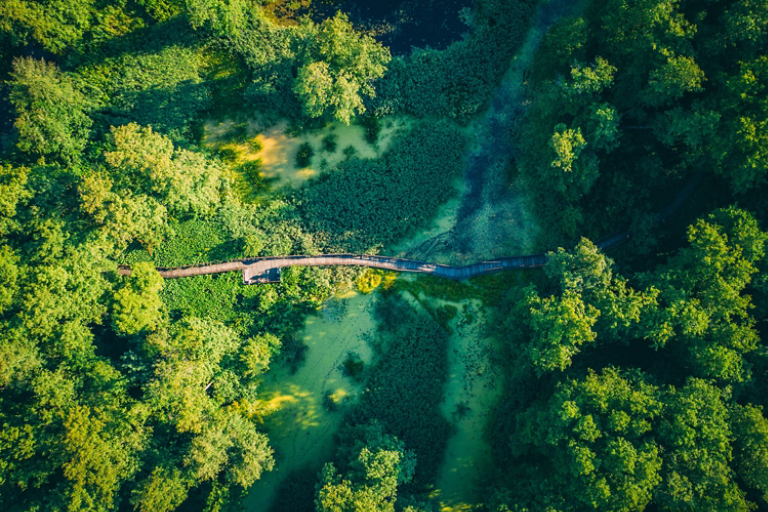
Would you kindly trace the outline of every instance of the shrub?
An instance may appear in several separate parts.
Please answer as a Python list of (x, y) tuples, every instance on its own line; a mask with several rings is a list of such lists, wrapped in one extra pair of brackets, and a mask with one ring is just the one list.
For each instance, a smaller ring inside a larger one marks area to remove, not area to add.
[(356, 382), (361, 382), (364, 376), (365, 364), (358, 354), (350, 351), (340, 367), (340, 369), (343, 375), (350, 378)]
[(380, 121), (378, 117), (374, 115), (366, 115), (360, 118), (360, 125), (364, 128), (365, 132), (365, 137), (368, 143), (372, 145), (376, 143), (381, 127)]
[(307, 167), (311, 164), (311, 160), (314, 155), (314, 151), (311, 145), (307, 141), (306, 143), (301, 144), (296, 155), (296, 159), (295, 161), (296, 167), (301, 168)]
[(359, 291), (364, 294), (368, 294), (378, 287), (382, 282), (382, 272), (375, 269), (368, 269), (360, 275), (356, 281), (356, 286)]
[(322, 151), (330, 153), (334, 153), (336, 151), (338, 143), (337, 142), (337, 136), (333, 133), (329, 133), (323, 138), (321, 143), (322, 145)]

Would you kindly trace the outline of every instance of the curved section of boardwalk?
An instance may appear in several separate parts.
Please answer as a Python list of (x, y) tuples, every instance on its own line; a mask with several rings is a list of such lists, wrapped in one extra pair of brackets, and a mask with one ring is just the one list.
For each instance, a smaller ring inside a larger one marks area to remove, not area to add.
[[(459, 267), (379, 255), (349, 254), (311, 255), (243, 259), (174, 268), (156, 268), (163, 278), (173, 278), (238, 271), (242, 272), (244, 284), (254, 284), (279, 282), (281, 268), (296, 266), (334, 266), (339, 265), (358, 266), (402, 272), (423, 273), (456, 280), (461, 280), (505, 270), (536, 268), (541, 267), (547, 262), (547, 255), (539, 254), (501, 258)], [(679, 208), (696, 187), (701, 179), (701, 174), (697, 173), (690, 178), (671, 203), (657, 214), (656, 222), (663, 223), (676, 213)], [(599, 240), (596, 244), (602, 251), (626, 242), (631, 236), (630, 230), (624, 230)], [(121, 275), (131, 275), (131, 269), (127, 266), (119, 266), (118, 270)]]
[[(451, 266), (393, 257), (358, 254), (332, 254), (328, 255), (296, 256), (239, 260), (196, 266), (173, 268), (157, 268), (163, 278), (175, 278), (238, 271), (242, 271), (245, 284), (279, 282), (279, 269), (295, 266), (357, 266), (402, 272), (424, 273), (451, 279), (460, 280), (509, 269), (537, 268), (543, 266), (547, 259), (544, 254), (540, 254), (497, 259), (460, 267)], [(130, 275), (131, 271), (128, 266), (119, 266), (120, 275)]]

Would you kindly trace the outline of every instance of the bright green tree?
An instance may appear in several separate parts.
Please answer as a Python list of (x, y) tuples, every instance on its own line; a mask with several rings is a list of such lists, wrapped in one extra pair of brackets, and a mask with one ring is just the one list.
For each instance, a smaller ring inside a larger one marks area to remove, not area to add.
[(369, 36), (361, 35), (354, 30), (345, 14), (338, 13), (335, 17), (326, 19), (312, 32), (301, 55), (298, 74), (294, 88), (304, 107), (304, 113), (310, 117), (320, 117), (326, 114), (348, 124), (354, 116), (365, 112), (363, 97), (375, 97), (373, 82), (384, 75), (387, 64), (391, 58), (388, 50)]
[(153, 131), (151, 127), (143, 128), (133, 123), (128, 125), (112, 129), (112, 139), (115, 150), (104, 153), (108, 169), (115, 182), (118, 189), (136, 191), (155, 198), (172, 212), (202, 214), (208, 213), (219, 202), (220, 166), (206, 159), (201, 153), (178, 149), (176, 151), (170, 139)]
[(176, 467), (169, 467), (160, 465), (154, 468), (148, 477), (138, 483), (131, 496), (131, 502), (139, 512), (173, 512), (187, 497), (189, 488), (193, 482), (192, 478)]
[(143, 330), (155, 328), (162, 319), (161, 315), (162, 303), (159, 294), (163, 287), (164, 281), (151, 263), (142, 262), (133, 265), (130, 277), (126, 278), (126, 284), (115, 293), (113, 320), (116, 331), (125, 334), (135, 334)]
[(4, 165), (0, 164), (0, 238), (21, 227), (15, 218), (17, 211), (17, 207), (23, 204), (31, 195), (27, 187), (28, 173), (26, 169), (20, 168), (14, 168), (8, 165)]
[(731, 434), (728, 422), (727, 393), (702, 380), (690, 378), (684, 387), (679, 389), (671, 388), (663, 399), (665, 405), (662, 420), (657, 429), (657, 439), (665, 448), (662, 471), (663, 481), (655, 500), (664, 510), (748, 511), (754, 508), (746, 501), (744, 491), (739, 488), (735, 480), (735, 474), (730, 465), (732, 459)]
[(28, 58), (15, 58), (10, 82), (11, 88), (10, 99), (16, 110), (15, 126), (19, 136), (17, 146), (22, 151), (35, 156), (44, 156), (67, 163), (78, 160), (87, 142), (92, 121), (86, 113), (87, 103), (83, 95), (75, 86), (69, 76), (61, 72), (55, 64)]
[(121, 421), (116, 424), (113, 419), (102, 415), (83, 406), (76, 406), (68, 411), (63, 423), (65, 431), (64, 440), (67, 460), (63, 465), (63, 474), (69, 483), (66, 493), (68, 499), (67, 510), (72, 511), (110, 510), (115, 506), (117, 494), (122, 483), (133, 475), (138, 468), (136, 453), (137, 446), (133, 443), (127, 443), (128, 438), (122, 430), (131, 428), (130, 423)]
[(36, 2), (28, 0), (8, 0), (0, 3), (0, 28), (13, 36), (17, 43), (25, 43), (30, 39), (37, 41), (45, 48), (54, 53), (62, 53), (71, 48), (82, 40), (84, 34), (90, 29), (94, 12), (94, 0), (48, 0), (44, 2)]
[(526, 320), (531, 337), (527, 350), (528, 355), (536, 370), (540, 374), (556, 370), (564, 370), (571, 365), (572, 359), (579, 351), (582, 344), (594, 342), (596, 335), (592, 329), (600, 313), (594, 306), (586, 305), (578, 294), (568, 291), (557, 297), (540, 298), (532, 288), (526, 296), (525, 308), (530, 310), (530, 315)]
[(658, 389), (648, 383), (645, 375), (632, 371), (621, 372), (610, 368), (602, 371), (601, 376), (592, 372), (585, 378), (562, 383), (551, 397), (532, 406), (519, 416), (511, 443), (516, 454), (527, 454), (538, 468), (542, 479), (540, 491), (550, 495), (535, 497), (541, 503), (559, 504), (558, 509), (567, 510), (595, 509), (627, 512), (644, 509), (652, 500), (655, 488), (661, 481), (662, 451), (653, 438), (653, 425), (662, 410)]
[(411, 480), (415, 466), (415, 458), (412, 452), (406, 451), (404, 445), (395, 437), (387, 435), (378, 423), (352, 427), (346, 434), (345, 443), (340, 447), (338, 455), (340, 462), (347, 470), (341, 474), (333, 463), (326, 464), (321, 472), (315, 504), (318, 512), (394, 512), (398, 485), (407, 483)]
[(654, 284), (661, 292), (659, 296), (660, 310), (658, 315), (650, 319), (647, 335), (659, 348), (668, 344), (680, 350), (697, 376), (739, 382), (749, 378), (749, 366), (742, 356), (756, 349), (759, 337), (749, 312), (751, 297), (743, 292), (757, 270), (755, 265), (764, 255), (764, 247), (767, 235), (759, 229), (757, 222), (749, 213), (733, 208), (719, 210), (689, 227), (688, 238), (691, 246), (682, 250), (672, 258), (667, 266), (645, 276), (643, 280)]

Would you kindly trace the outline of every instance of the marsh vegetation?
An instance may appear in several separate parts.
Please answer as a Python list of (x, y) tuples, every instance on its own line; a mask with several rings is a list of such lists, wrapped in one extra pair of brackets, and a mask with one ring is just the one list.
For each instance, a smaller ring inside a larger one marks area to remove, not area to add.
[[(749, 511), (768, 507), (768, 421), (765, 417), (768, 211), (767, 5), (764, 0), (452, 0), (444, 3), (421, 0), (143, 0), (131, 1), (9, 0), (0, 3), (0, 505), (11, 511), (382, 512), (648, 510)], [(164, 280), (155, 269), (229, 259), (347, 252), (404, 256), (453, 265), (541, 251), (549, 255), (544, 268), (498, 273), (460, 282), (353, 267), (285, 267), (278, 283), (244, 286), (240, 275), (222, 274)], [(694, 175), (701, 182), (674, 216), (657, 216)], [(592, 241), (628, 228), (629, 241), (607, 254)], [(132, 266), (130, 277), (117, 273), (117, 264)]]

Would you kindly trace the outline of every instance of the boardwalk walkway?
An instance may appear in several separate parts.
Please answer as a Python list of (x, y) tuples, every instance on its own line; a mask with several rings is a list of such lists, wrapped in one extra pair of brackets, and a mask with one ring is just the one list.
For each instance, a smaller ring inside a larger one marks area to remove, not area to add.
[[(429, 274), (456, 280), (461, 280), (505, 270), (537, 268), (544, 266), (548, 257), (542, 253), (530, 255), (500, 258), (459, 267), (378, 255), (352, 254), (304, 255), (262, 258), (250, 258), (173, 268), (156, 268), (163, 278), (173, 278), (238, 271), (242, 272), (244, 284), (274, 283), (280, 281), (280, 269), (293, 266), (330, 266), (341, 265), (358, 266), (402, 272), (411, 272)], [(696, 174), (690, 178), (683, 188), (669, 205), (657, 214), (656, 221), (661, 224), (673, 216), (699, 183), (702, 175)], [(631, 236), (630, 230), (623, 230), (600, 240), (596, 244), (600, 249), (605, 250), (626, 242)], [(118, 270), (121, 275), (129, 276), (131, 272), (130, 267), (121, 265)]]

